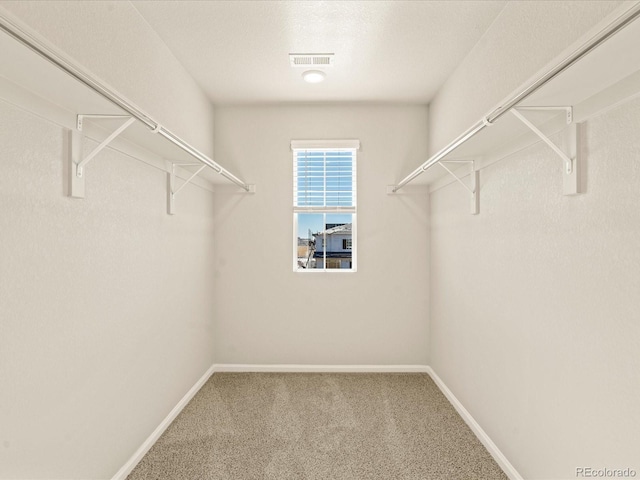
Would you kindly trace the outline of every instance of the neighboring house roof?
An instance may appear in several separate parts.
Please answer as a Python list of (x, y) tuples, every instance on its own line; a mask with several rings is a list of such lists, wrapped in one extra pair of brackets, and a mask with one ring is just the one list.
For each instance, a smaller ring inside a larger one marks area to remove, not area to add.
[(351, 223), (347, 223), (347, 224), (335, 226), (324, 231), (318, 232), (313, 234), (314, 236), (318, 236), (324, 234), (328, 235), (340, 233), (345, 234), (351, 234), (352, 230), (352, 225)]

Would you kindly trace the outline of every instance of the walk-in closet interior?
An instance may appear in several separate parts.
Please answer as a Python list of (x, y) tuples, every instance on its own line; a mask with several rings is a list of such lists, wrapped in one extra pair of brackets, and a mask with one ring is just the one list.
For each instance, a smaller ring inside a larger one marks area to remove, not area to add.
[(0, 479), (310, 479), (554, 480), (640, 477), (640, 182), (640, 1), (394, 1), (0, 0)]

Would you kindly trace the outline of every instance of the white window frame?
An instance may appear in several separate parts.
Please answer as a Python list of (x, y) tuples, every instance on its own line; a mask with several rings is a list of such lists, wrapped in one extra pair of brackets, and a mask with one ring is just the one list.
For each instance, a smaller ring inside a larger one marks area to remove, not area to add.
[[(350, 139), (352, 140), (291, 140), (291, 146), (293, 163), (295, 167), (296, 157), (296, 152), (300, 150), (320, 150), (324, 151), (337, 150), (354, 150), (353, 167), (353, 199), (352, 206), (319, 207), (297, 206), (294, 192), (293, 205), (293, 271), (306, 273), (317, 272), (327, 273), (331, 272), (350, 273), (357, 271), (357, 159), (357, 153), (360, 148), (360, 140)], [(298, 221), (297, 217), (299, 213), (340, 214), (352, 214), (352, 228), (351, 269), (342, 269), (326, 268), (326, 260), (321, 269), (302, 269), (298, 267)], [(296, 181), (294, 177), (292, 184)]]

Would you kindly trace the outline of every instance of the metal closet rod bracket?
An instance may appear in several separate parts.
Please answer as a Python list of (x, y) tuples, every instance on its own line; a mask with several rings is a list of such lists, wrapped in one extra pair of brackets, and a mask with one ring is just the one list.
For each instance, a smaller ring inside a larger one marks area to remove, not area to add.
[[(479, 214), (479, 172), (475, 168), (475, 160), (441, 160), (437, 163), (442, 167), (459, 183), (471, 194), (470, 212), (473, 216)], [(445, 165), (446, 163), (457, 164), (470, 164), (471, 168), (469, 175), (471, 182), (471, 186), (467, 185), (458, 175)]]
[[(85, 177), (84, 173), (86, 165), (92, 160), (117, 137), (136, 121), (135, 117), (127, 115), (108, 115), (86, 114), (77, 114), (76, 129), (71, 131), (71, 143), (69, 164), (70, 186), (69, 196), (76, 198), (85, 198)], [(93, 150), (88, 155), (83, 155), (82, 142), (83, 137), (82, 133), (84, 120), (88, 118), (99, 120), (127, 119)]]
[[(168, 174), (167, 203), (167, 213), (171, 215), (175, 215), (175, 199), (177, 194), (197, 177), (207, 166), (207, 165), (200, 163), (171, 163), (171, 168)], [(178, 184), (176, 172), (176, 167), (195, 167), (199, 167), (194, 173), (179, 186), (177, 186)], [(256, 188), (255, 184), (247, 184), (247, 188), (243, 189), (248, 193), (256, 193)], [(217, 173), (222, 174), (222, 171), (215, 170)]]
[[(558, 155), (564, 163), (563, 176), (563, 195), (575, 195), (580, 193), (580, 179), (579, 175), (581, 167), (579, 141), (579, 130), (578, 125), (573, 122), (573, 108), (569, 106), (537, 106), (533, 107), (515, 107), (511, 109), (511, 113), (534, 133)], [(561, 132), (561, 138), (562, 146), (559, 146), (554, 142), (521, 113), (521, 111), (553, 111), (556, 110), (564, 110), (566, 114), (565, 120), (568, 127)]]
[[(206, 165), (199, 163), (185, 163), (183, 164), (171, 163), (171, 168), (169, 173), (168, 171), (168, 187), (167, 191), (168, 195), (168, 201), (167, 205), (168, 211), (167, 213), (171, 215), (175, 214), (175, 198), (178, 193), (206, 168)], [(176, 166), (183, 167), (199, 166), (199, 168), (186, 180), (178, 187), (176, 188), (177, 185)]]

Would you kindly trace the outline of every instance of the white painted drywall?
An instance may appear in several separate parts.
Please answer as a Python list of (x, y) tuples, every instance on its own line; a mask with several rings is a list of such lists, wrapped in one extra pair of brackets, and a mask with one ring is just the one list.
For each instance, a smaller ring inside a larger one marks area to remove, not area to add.
[[(576, 478), (576, 468), (634, 468), (640, 475), (640, 411), (637, 400), (640, 395), (640, 357), (637, 346), (640, 342), (640, 217), (636, 192), (640, 179), (640, 143), (637, 133), (640, 122), (640, 101), (636, 100), (589, 120), (584, 126), (586, 162), (586, 193), (575, 197), (562, 196), (561, 161), (541, 142), (481, 170), (481, 215), (467, 215), (468, 200), (453, 183), (430, 195), (431, 263), (430, 364), (524, 478), (544, 480)], [(497, 62), (509, 50), (496, 44), (496, 51), (478, 50), (468, 58), (434, 104), (430, 122), (436, 143), (442, 144), (450, 129), (467, 127), (455, 118), (490, 107), (485, 95), (497, 97), (500, 90), (517, 81), (529, 65), (520, 60)], [(551, 54), (554, 46), (564, 48), (553, 19), (546, 16), (546, 9), (571, 16), (574, 35), (592, 28), (609, 8), (609, 4), (560, 4), (544, 3), (544, 10), (525, 17), (531, 34), (547, 25), (540, 49)], [(483, 39), (488, 45), (498, 41), (508, 24), (497, 24)], [(545, 60), (521, 43), (511, 46), (533, 56), (534, 63)], [(528, 11), (537, 5), (519, 1), (508, 8)]]
[(561, 196), (561, 167), (558, 158), (543, 145), (539, 144), (481, 171), (482, 213), (476, 217), (466, 215), (466, 201), (455, 188), (447, 187), (431, 194), (431, 365), (525, 479), (574, 479), (577, 467), (633, 468), (640, 473), (640, 411), (637, 400), (640, 396), (640, 315), (640, 212), (636, 193), (640, 178), (640, 142), (636, 133), (640, 122), (640, 101), (636, 101), (586, 123), (587, 193), (576, 197)]
[(0, 101), (0, 366), (0, 478), (63, 479), (111, 478), (213, 362), (213, 222), (212, 193), (193, 186), (181, 192), (179, 215), (166, 215), (166, 175), (161, 171), (111, 151), (103, 151), (87, 168), (87, 199), (69, 199), (63, 191), (64, 165), (68, 150), (68, 131)]
[[(316, 105), (282, 106), (220, 107), (216, 112), (216, 155), (241, 174), (249, 171), (258, 186), (258, 193), (252, 196), (216, 193), (216, 256), (214, 297), (216, 306), (216, 362), (230, 364), (333, 364), (360, 365), (425, 364), (427, 356), (428, 268), (427, 196), (425, 192), (392, 196), (386, 195), (386, 184), (426, 157), (427, 108), (422, 106), (322, 106)], [(362, 146), (358, 156), (358, 272), (296, 273), (292, 271), (293, 237), (292, 214), (293, 182), (291, 140), (357, 138)]]
[[(180, 192), (178, 215), (166, 216), (166, 175), (161, 171), (109, 150), (101, 153), (87, 168), (87, 199), (69, 199), (63, 189), (64, 167), (69, 148), (66, 130), (0, 100), (0, 385), (0, 478), (62, 478), (66, 479), (111, 478), (213, 363), (213, 193), (190, 186)], [(180, 136), (207, 154), (213, 153), (213, 107), (195, 83), (128, 2), (0, 2), (0, 6)]]

